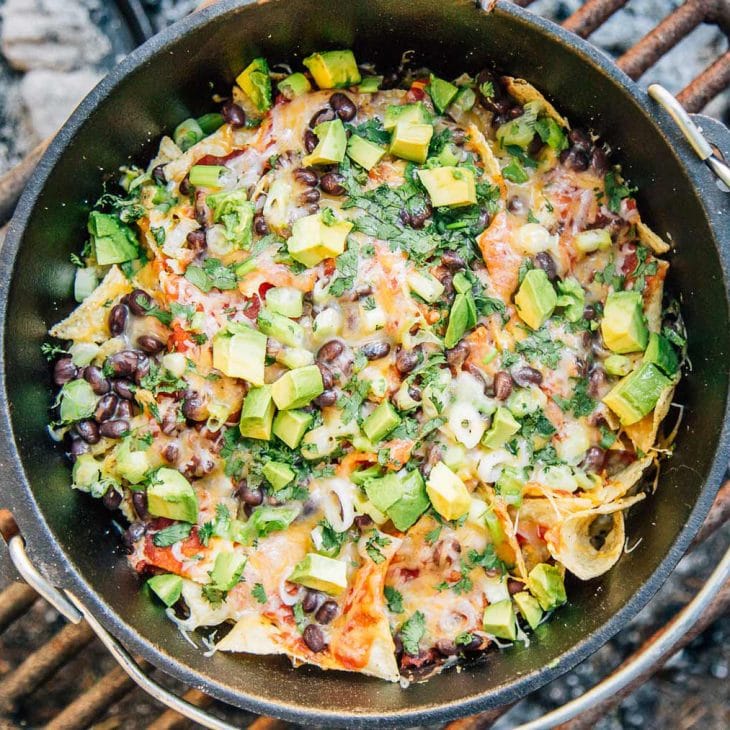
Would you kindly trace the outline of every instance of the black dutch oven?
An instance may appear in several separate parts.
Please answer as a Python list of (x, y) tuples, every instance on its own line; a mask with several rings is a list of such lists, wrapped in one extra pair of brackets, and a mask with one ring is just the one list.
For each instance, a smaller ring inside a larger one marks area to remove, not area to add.
[[(99, 622), (135, 652), (172, 675), (234, 705), (304, 723), (354, 726), (434, 724), (518, 699), (566, 671), (593, 652), (637, 614), (671, 572), (707, 514), (728, 461), (728, 406), (730, 205), (719, 190), (709, 169), (694, 155), (668, 115), (600, 53), (576, 37), (503, 1), (488, 11), (467, 0), (353, 0), (325, 3), (308, 0), (274, 0), (261, 4), (228, 0), (181, 22), (135, 51), (84, 101), (50, 147), (21, 200), (0, 256), (3, 388), (0, 396), (2, 501), (15, 514), (34, 563), (55, 584), (71, 590)], [(417, 60), (447, 77), (496, 63), (502, 71), (533, 81), (574, 123), (593, 128), (612, 145), (626, 175), (639, 187), (638, 202), (649, 224), (673, 240), (669, 288), (681, 298), (692, 366), (676, 398), (686, 406), (673, 457), (663, 465), (658, 493), (633, 509), (626, 529), (636, 547), (602, 578), (569, 586), (569, 603), (535, 633), (531, 645), (488, 654), (482, 664), (406, 688), (347, 673), (292, 668), (286, 659), (218, 654), (209, 659), (190, 645), (143, 591), (121, 552), (107, 512), (87, 496), (69, 490), (69, 466), (45, 433), (52, 393), (48, 365), (40, 350), (49, 326), (70, 311), (73, 270), (68, 258), (84, 239), (86, 216), (106, 177), (124, 163), (149, 159), (157, 139), (183, 119), (209, 111), (212, 90), (226, 93), (238, 71), (254, 56), (295, 63), (310, 51), (351, 46), (359, 59), (393, 68), (405, 50), (415, 50)], [(727, 130), (703, 119), (704, 131), (722, 148), (730, 148)]]

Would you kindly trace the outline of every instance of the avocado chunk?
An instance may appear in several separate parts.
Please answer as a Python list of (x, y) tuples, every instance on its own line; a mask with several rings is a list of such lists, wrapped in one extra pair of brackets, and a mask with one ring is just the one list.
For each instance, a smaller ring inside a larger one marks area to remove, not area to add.
[(375, 167), (384, 155), (386, 151), (383, 147), (362, 137), (352, 134), (348, 142), (347, 149), (347, 155), (356, 163), (368, 171)]
[(604, 228), (602, 229), (593, 229), (584, 231), (576, 235), (574, 239), (575, 246), (578, 251), (585, 254), (593, 252), (597, 250), (607, 250), (611, 248), (612, 244), (612, 240), (609, 229)]
[(286, 98), (290, 100), (309, 92), (311, 89), (311, 85), (307, 77), (301, 71), (288, 76), (278, 83), (277, 87), (280, 93)]
[(365, 482), (365, 491), (371, 503), (381, 512), (386, 513), (388, 509), (402, 497), (403, 493), (403, 484), (397, 474), (391, 472), (382, 477), (370, 479)]
[(400, 158), (422, 164), (426, 161), (430, 142), (433, 134), (433, 126), (429, 124), (420, 124), (400, 122), (395, 126), (392, 134), (389, 151), (393, 155)]
[(496, 546), (500, 546), (506, 541), (507, 537), (502, 523), (492, 507), (489, 507), (484, 514), (484, 518), (492, 541)]
[(176, 470), (162, 467), (157, 471), (147, 489), (148, 510), (151, 515), (191, 523), (196, 523), (198, 512), (198, 502), (196, 494), (192, 486), (182, 474)]
[(496, 132), (496, 138), (503, 149), (513, 145), (517, 146), (523, 149), (527, 149), (535, 136), (536, 130), (535, 126), (536, 118), (536, 113), (534, 109), (530, 109), (526, 104), (524, 114), (499, 126)]
[(210, 573), (211, 583), (215, 588), (221, 591), (230, 591), (240, 580), (248, 558), (245, 555), (230, 551), (219, 553), (216, 558), (213, 569)]
[(567, 599), (563, 577), (557, 567), (544, 563), (540, 563), (533, 568), (528, 575), (527, 588), (538, 601), (543, 611), (549, 611), (565, 603)]
[(303, 310), (303, 295), (301, 291), (293, 287), (274, 287), (266, 292), (266, 306), (270, 311), (283, 316), (293, 318), (298, 318), (302, 316)]
[(293, 369), (310, 365), (314, 363), (314, 356), (312, 352), (305, 348), (283, 348), (276, 356), (277, 361), (289, 369)]
[(262, 470), (263, 475), (271, 485), (275, 491), (282, 489), (295, 479), (296, 475), (292, 468), (285, 464), (280, 462), (270, 461), (265, 464)]
[(632, 363), (630, 359), (624, 355), (613, 354), (607, 357), (604, 361), (604, 368), (607, 374), (615, 376), (625, 376), (631, 371)]
[(384, 76), (368, 76), (363, 78), (358, 88), (358, 92), (362, 94), (369, 93), (375, 93), (379, 90), (383, 80)]
[(269, 76), (269, 67), (266, 59), (260, 57), (253, 60), (236, 79), (237, 84), (251, 101), (257, 110), (262, 113), (268, 111), (272, 105), (272, 91), (271, 80)]
[(119, 476), (125, 479), (131, 484), (139, 484), (144, 478), (151, 465), (148, 457), (146, 451), (131, 451), (130, 447), (129, 440), (125, 440), (117, 449), (116, 454), (116, 470)]
[(671, 377), (676, 374), (679, 368), (679, 362), (677, 354), (669, 341), (661, 335), (656, 333), (650, 333), (649, 340), (643, 358), (643, 362), (647, 362), (655, 364), (664, 374)]
[(498, 407), (494, 415), (491, 426), (485, 433), (481, 441), (482, 445), (491, 449), (497, 449), (504, 445), (509, 439), (519, 431), (521, 427), (519, 423), (508, 409), (504, 407)]
[(452, 102), (460, 89), (453, 84), (437, 77), (432, 74), (430, 78), (430, 83), (428, 90), (435, 107), (439, 113), (443, 113)]
[(428, 110), (422, 102), (417, 102), (412, 104), (398, 105), (392, 105), (387, 107), (383, 122), (384, 129), (387, 131), (392, 131), (398, 123), (426, 124), (430, 124), (431, 118)]
[(557, 296), (554, 289), (545, 272), (541, 269), (534, 269), (527, 272), (519, 289), (514, 301), (520, 318), (533, 330), (538, 330), (552, 314), (557, 304)]
[(419, 170), (418, 174), (421, 181), (428, 193), (433, 207), (459, 207), (476, 204), (476, 189), (474, 175), (470, 169), (449, 166)]
[(301, 161), (303, 166), (336, 164), (343, 161), (347, 147), (347, 139), (344, 126), (340, 118), (331, 121), (323, 122), (315, 127), (314, 132), (319, 140), (314, 150)]
[(485, 610), (483, 616), (483, 628), (486, 633), (499, 638), (512, 641), (516, 640), (517, 630), (516, 619), (512, 602), (510, 599), (505, 599), (488, 605)]
[(494, 486), (496, 492), (503, 500), (507, 504), (515, 506), (519, 506), (522, 501), (522, 493), (525, 480), (521, 469), (508, 466), (504, 468), (497, 481)]
[(513, 599), (519, 611), (522, 616), (533, 630), (537, 628), (543, 616), (543, 612), (538, 601), (526, 591), (521, 591), (513, 595)]
[(93, 454), (85, 453), (87, 454), (81, 454), (77, 457), (72, 470), (73, 487), (82, 491), (89, 491), (94, 484), (100, 480), (101, 476), (101, 462), (97, 462)]
[(305, 411), (294, 410), (280, 411), (276, 416), (273, 426), (273, 433), (288, 446), (293, 449), (297, 448), (303, 437), (313, 420), (313, 416)]
[(221, 329), (213, 339), (213, 366), (227, 376), (244, 379), (257, 386), (264, 385), (264, 376), (267, 339), (265, 335), (247, 326), (229, 323), (227, 327)]
[(461, 87), (451, 104), (449, 115), (458, 122), (463, 118), (463, 116), (473, 108), (476, 102), (476, 95), (473, 89), (466, 87)]
[(409, 288), (412, 292), (418, 295), (428, 303), (433, 303), (441, 297), (444, 291), (444, 286), (438, 279), (428, 272), (410, 271), (406, 276), (406, 280)]
[(271, 387), (271, 394), (278, 410), (286, 410), (300, 408), (307, 405), (324, 391), (321, 372), (315, 364), (285, 372)]
[(315, 82), (320, 89), (342, 88), (361, 83), (361, 76), (353, 52), (349, 50), (335, 50), (313, 54), (303, 60), (303, 64), (310, 72)]
[(154, 594), (168, 607), (173, 606), (179, 599), (182, 593), (183, 580), (179, 575), (169, 574), (155, 575), (147, 581), (147, 585)]
[(422, 476), (418, 470), (411, 470), (406, 476), (401, 478), (401, 497), (390, 505), (386, 512), (396, 528), (401, 531), (409, 529), (429, 507), (430, 503)]
[(314, 553), (309, 553), (302, 561), (296, 565), (293, 571), (288, 578), (288, 581), (333, 595), (339, 595), (347, 589), (347, 566), (345, 562)]
[(322, 220), (321, 212), (316, 214), (297, 219), (292, 226), (292, 234), (287, 241), (287, 247), (292, 258), (308, 267), (313, 267), (326, 258), (333, 258), (343, 253), (348, 235), (353, 225), (350, 221), (339, 220), (329, 225)]
[(257, 323), (260, 331), (269, 336), (290, 347), (300, 348), (304, 345), (305, 339), (305, 330), (300, 324), (287, 317), (262, 308), (259, 313), (257, 319)]
[(206, 195), (206, 203), (213, 213), (214, 222), (223, 224), (225, 231), (225, 238), (231, 246), (231, 250), (236, 249), (247, 248), (251, 245), (253, 232), (254, 204), (247, 200), (246, 190), (235, 190)]
[(372, 443), (376, 443), (385, 437), (399, 425), (402, 420), (391, 404), (387, 400), (380, 403), (364, 421), (362, 425), (362, 429), (365, 434)]
[(455, 520), (468, 512), (471, 504), (471, 497), (466, 487), (460, 478), (443, 463), (439, 462), (433, 467), (426, 484), (427, 493), (435, 510), (446, 520)]
[(93, 211), (89, 214), (88, 231), (91, 236), (97, 263), (102, 266), (129, 261), (139, 257), (139, 250), (137, 237), (132, 229), (120, 221), (116, 216)]
[(268, 441), (271, 437), (273, 420), (275, 408), (271, 393), (271, 386), (265, 385), (253, 388), (248, 392), (245, 398), (241, 412), (239, 427), (241, 435), (245, 437)]
[(660, 396), (665, 389), (670, 386), (672, 381), (668, 378), (652, 363), (645, 362), (615, 385), (613, 389), (603, 398), (603, 402), (618, 416), (623, 426), (630, 425), (638, 421), (653, 410)]
[(98, 399), (91, 386), (84, 378), (67, 382), (62, 388), (60, 392), (60, 399), (59, 418), (62, 423), (67, 423), (88, 418), (93, 414), (97, 404)]
[(604, 308), (604, 314), (601, 323), (601, 332), (606, 346), (611, 350), (619, 354), (625, 354), (645, 350), (649, 336), (644, 315), (642, 296), (640, 292), (633, 291), (609, 292)]

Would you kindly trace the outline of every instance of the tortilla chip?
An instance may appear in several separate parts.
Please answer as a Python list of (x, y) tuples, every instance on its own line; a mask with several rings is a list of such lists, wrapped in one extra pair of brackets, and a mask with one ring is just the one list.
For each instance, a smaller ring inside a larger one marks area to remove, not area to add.
[(280, 633), (276, 626), (265, 617), (257, 613), (248, 613), (241, 617), (236, 623), (232, 629), (221, 641), (216, 644), (216, 649), (220, 651), (248, 653), (262, 655), (286, 653), (286, 649), (281, 641)]
[(523, 79), (506, 76), (502, 78), (505, 83), (508, 93), (517, 101), (523, 105), (531, 101), (539, 101), (543, 104), (545, 113), (565, 128), (570, 129), (570, 124), (540, 92), (534, 86)]
[(132, 285), (116, 265), (109, 270), (101, 283), (68, 317), (54, 326), (50, 331), (50, 336), (64, 340), (73, 340), (79, 342), (93, 342), (99, 344), (111, 337), (108, 326), (108, 316), (110, 309), (118, 299), (132, 291)]
[(668, 386), (661, 394), (653, 411), (639, 421), (631, 425), (624, 428), (625, 433), (632, 441), (637, 449), (646, 453), (655, 447), (658, 430), (662, 422), (667, 415), (671, 406), (674, 393), (676, 386), (673, 384)]
[(670, 245), (668, 244), (646, 225), (642, 222), (636, 223), (636, 225), (639, 238), (642, 244), (643, 244), (658, 254), (664, 254), (670, 250)]
[(506, 189), (504, 183), (500, 165), (484, 135), (474, 124), (469, 124), (468, 129), (469, 139), (468, 146), (474, 149), (480, 157), (484, 165), (486, 171), (495, 183), (499, 185), (502, 196), (506, 195)]
[(633, 486), (637, 484), (646, 470), (651, 465), (654, 460), (653, 456), (647, 456), (632, 463), (622, 471), (607, 480), (606, 484), (599, 489), (595, 491), (595, 495), (598, 500), (604, 503), (613, 501), (621, 498), (630, 491)]
[(663, 294), (664, 282), (670, 265), (665, 261), (658, 261), (657, 273), (646, 277), (646, 285), (643, 294), (644, 306), (647, 323), (648, 328), (650, 332), (658, 333), (661, 331), (662, 309)]

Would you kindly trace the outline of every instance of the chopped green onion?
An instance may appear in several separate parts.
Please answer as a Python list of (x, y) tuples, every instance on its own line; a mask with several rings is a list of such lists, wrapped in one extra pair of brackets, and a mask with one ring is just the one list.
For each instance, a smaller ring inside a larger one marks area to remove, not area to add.
[(183, 121), (175, 130), (173, 134), (173, 138), (178, 147), (184, 152), (202, 139), (205, 135), (200, 125), (196, 119), (190, 118)]
[(190, 184), (196, 187), (218, 187), (220, 176), (227, 171), (227, 167), (210, 165), (195, 165), (190, 169), (189, 178)]

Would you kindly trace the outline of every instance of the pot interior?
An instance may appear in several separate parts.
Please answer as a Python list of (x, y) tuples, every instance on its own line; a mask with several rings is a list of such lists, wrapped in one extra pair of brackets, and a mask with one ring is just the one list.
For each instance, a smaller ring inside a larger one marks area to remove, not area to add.
[[(343, 713), (387, 720), (401, 713), (443, 708), (429, 719), (477, 708), (457, 705), (481, 695), (480, 706), (494, 705), (526, 693), (606, 639), (617, 626), (616, 612), (633, 613), (649, 596), (644, 584), (657, 571), (651, 591), (672, 566), (663, 562), (696, 505), (712, 467), (724, 415), (728, 384), (726, 359), (730, 346), (727, 296), (720, 254), (700, 201), (670, 143), (635, 99), (591, 57), (555, 40), (519, 12), (500, 5), (491, 15), (478, 11), (471, 0), (351, 0), (346, 3), (315, 3), (304, 0), (273, 0), (262, 5), (248, 5), (216, 17), (187, 34), (153, 41), (159, 49), (108, 92), (98, 93), (98, 102), (72, 135), (69, 129), (60, 134), (66, 145), (42, 189), (26, 227), (14, 267), (9, 294), (6, 327), (6, 382), (16, 443), (33, 497), (66, 556), (112, 613), (131, 628), (127, 638), (147, 640), (159, 650), (158, 665), (177, 659), (228, 701), (291, 715), (301, 711), (322, 715)], [(86, 217), (106, 178), (124, 163), (147, 160), (157, 139), (183, 119), (212, 110), (211, 90), (226, 94), (237, 72), (256, 54), (297, 66), (304, 54), (327, 47), (353, 47), (359, 60), (371, 60), (385, 68), (396, 65), (403, 51), (415, 50), (417, 61), (448, 77), (494, 63), (503, 71), (526, 78), (542, 89), (574, 123), (594, 128), (610, 142), (629, 179), (640, 188), (639, 203), (648, 222), (660, 232), (670, 234), (677, 248), (671, 255), (670, 289), (681, 297), (690, 339), (689, 354), (693, 367), (678, 396), (686, 407), (674, 457), (663, 466), (659, 493), (636, 508), (627, 524), (630, 543), (639, 545), (602, 579), (569, 585), (569, 604), (535, 632), (530, 646), (490, 654), (482, 665), (405, 689), (362, 677), (307, 668), (293, 670), (285, 659), (222, 655), (206, 658), (190, 645), (144, 592), (119, 551), (108, 513), (87, 496), (69, 489), (70, 474), (60, 450), (52, 445), (45, 431), (52, 398), (48, 365), (40, 350), (47, 328), (70, 310), (73, 272), (68, 256), (84, 242)], [(555, 662), (581, 643), (579, 654)]]

